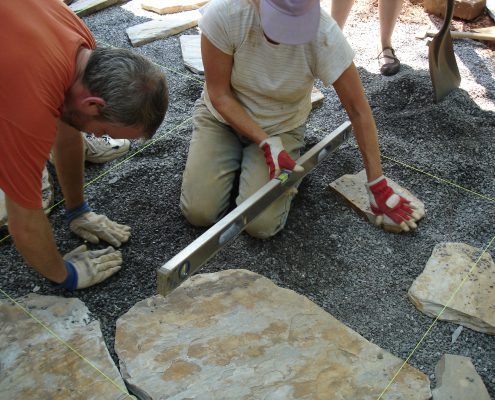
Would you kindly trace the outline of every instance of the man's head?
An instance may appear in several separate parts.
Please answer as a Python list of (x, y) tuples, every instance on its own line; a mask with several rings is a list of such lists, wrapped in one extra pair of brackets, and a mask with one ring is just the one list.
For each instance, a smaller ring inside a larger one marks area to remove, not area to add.
[[(80, 130), (93, 131), (97, 134), (101, 134), (113, 127), (115, 131), (123, 130), (123, 135), (139, 137), (143, 136), (150, 138), (156, 131), (162, 122), (168, 107), (168, 90), (166, 78), (162, 71), (155, 65), (143, 57), (129, 50), (110, 48), (97, 48), (90, 53), (87, 63), (80, 78), (79, 88), (73, 88), (66, 93), (61, 119), (65, 122)], [(122, 136), (119, 132), (116, 136)]]
[(261, 22), (264, 32), (268, 38), (277, 43), (297, 45), (310, 42), (316, 38), (318, 30), (320, 17), (320, 4), (319, 0), (260, 0), (260, 8)]

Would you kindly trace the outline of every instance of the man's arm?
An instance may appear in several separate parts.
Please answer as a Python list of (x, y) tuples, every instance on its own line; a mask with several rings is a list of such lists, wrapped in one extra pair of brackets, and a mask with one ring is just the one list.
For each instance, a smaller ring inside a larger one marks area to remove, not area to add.
[(16, 247), (27, 263), (44, 276), (53, 281), (59, 283), (63, 282), (67, 276), (67, 272), (62, 257), (58, 251), (56, 246), (51, 227), (47, 218), (42, 209), (27, 209), (17, 204), (6, 196), (6, 202), (8, 218), (8, 229), (14, 240)]
[(84, 182), (84, 147), (81, 132), (59, 120), (56, 139), (54, 147), (55, 164), (58, 178), (64, 197), (70, 229), (84, 239), (94, 244), (99, 243), (100, 239), (106, 241), (116, 247), (120, 247), (122, 243), (127, 242), (130, 236), (130, 227), (109, 220), (106, 216), (93, 213), (84, 200), (83, 186)]
[(72, 209), (80, 206), (84, 200), (83, 188), (84, 180), (84, 147), (82, 137), (80, 131), (59, 120), (56, 140), (53, 148), (58, 181), (61, 187), (65, 202), (66, 209)]

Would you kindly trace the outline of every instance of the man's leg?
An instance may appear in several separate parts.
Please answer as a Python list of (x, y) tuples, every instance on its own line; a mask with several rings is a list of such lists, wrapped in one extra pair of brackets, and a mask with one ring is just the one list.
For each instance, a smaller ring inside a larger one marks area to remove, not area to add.
[[(263, 153), (256, 144), (251, 144), (244, 149), (239, 189), (239, 195), (235, 203), (240, 204), (264, 185), (268, 182), (269, 178), (268, 168)], [(265, 239), (274, 235), (284, 227), (290, 208), (291, 202), (296, 192), (296, 188), (292, 188), (276, 200), (246, 227), (246, 232), (254, 237)], [(296, 160), (299, 158), (300, 152), (304, 145), (304, 127), (300, 127), (296, 129), (280, 135), (284, 146), (291, 157)]]
[(193, 116), (193, 133), (189, 149), (188, 157), (183, 177), (180, 201), (180, 206), (184, 215), (191, 224), (198, 226), (208, 226), (213, 224), (221, 218), (228, 208), (236, 172), (239, 170), (242, 153), (242, 144), (238, 136), (228, 126), (217, 121), (207, 108), (202, 101), (198, 101)]
[(332, 18), (336, 21), (342, 31), (344, 26), (354, 2), (354, 0), (333, 0), (331, 7), (331, 14)]

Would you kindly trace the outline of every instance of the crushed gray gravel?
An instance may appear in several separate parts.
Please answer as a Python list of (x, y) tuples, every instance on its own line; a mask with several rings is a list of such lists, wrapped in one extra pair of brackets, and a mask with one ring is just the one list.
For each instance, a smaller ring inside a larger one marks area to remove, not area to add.
[[(345, 144), (303, 181), (296, 197), (285, 229), (271, 240), (257, 240), (243, 234), (214, 257), (201, 271), (211, 272), (234, 268), (245, 268), (270, 278), (277, 284), (303, 294), (367, 339), (403, 359), (407, 358), (433, 320), (420, 313), (406, 298), (407, 291), (413, 281), (422, 271), (435, 245), (441, 242), (461, 242), (484, 249), (494, 237), (495, 205), (495, 71), (493, 52), (482, 43), (469, 40), (456, 40), (454, 46), (462, 78), (461, 87), (439, 104), (434, 104), (425, 42), (413, 37), (424, 24), (399, 21), (394, 34), (394, 46), (402, 63), (401, 73), (388, 79), (379, 75), (374, 38), (378, 36), (379, 25), (376, 18), (359, 19), (359, 13), (352, 13), (344, 32), (356, 52), (356, 61), (378, 125), (385, 173), (413, 193), (425, 203), (427, 215), (415, 233), (390, 235), (371, 225), (359, 216), (327, 187), (341, 175), (359, 172), (364, 167), (353, 139)], [(25, 265), (10, 240), (0, 244), (0, 287), (12, 297), (23, 296), (39, 286), (38, 294), (79, 297), (101, 323), (105, 339), (115, 361), (114, 336), (116, 320), (137, 302), (156, 293), (156, 270), (206, 230), (189, 226), (179, 210), (180, 185), (192, 129), (190, 119), (194, 103), (201, 93), (201, 80), (183, 67), (178, 35), (134, 49), (165, 68), (170, 88), (170, 109), (158, 134), (160, 139), (121, 165), (118, 160), (102, 165), (87, 165), (86, 174), (88, 182), (114, 166), (111, 171), (86, 188), (87, 199), (95, 210), (132, 227), (132, 238), (122, 249), (125, 265), (117, 275), (96, 287), (72, 293), (52, 289), (46, 281)], [(445, 352), (470, 357), (491, 395), (495, 397), (495, 337), (464, 329), (455, 343), (450, 342), (457, 325), (439, 321), (412, 356), (409, 363), (429, 375), (434, 388), (434, 367)], [(128, 4), (106, 9), (84, 18), (100, 44), (131, 48), (124, 29), (148, 20), (151, 13), (141, 11), (137, 17)], [(311, 114), (307, 136), (307, 149), (348, 119), (333, 90), (317, 84), (325, 96), (324, 105)], [(82, 244), (65, 225), (62, 207), (57, 207), (50, 216), (60, 251), (64, 253)], [(144, 144), (135, 141), (131, 152), (139, 151)], [(0, 239), (8, 233), (5, 228), (0, 228)], [(186, 34), (198, 33), (196, 29), (189, 29)], [(56, 200), (62, 198), (57, 186)], [(489, 252), (495, 256), (493, 243)], [(470, 190), (466, 191), (446, 180)]]

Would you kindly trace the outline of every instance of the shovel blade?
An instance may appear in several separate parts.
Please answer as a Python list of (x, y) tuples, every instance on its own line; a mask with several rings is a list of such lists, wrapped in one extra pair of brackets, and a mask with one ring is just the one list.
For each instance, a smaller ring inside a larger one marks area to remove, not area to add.
[(435, 101), (437, 104), (445, 97), (453, 90), (459, 87), (461, 79), (454, 53), (451, 35), (448, 31), (443, 35), (438, 34), (429, 44), (429, 69), (432, 82)]
[(435, 100), (436, 104), (440, 101), (453, 90), (459, 87), (461, 80), (453, 48), (452, 38), (450, 32), (450, 23), (453, 15), (454, 5), (454, 0), (447, 0), (445, 16), (442, 27), (429, 44), (429, 66)]

